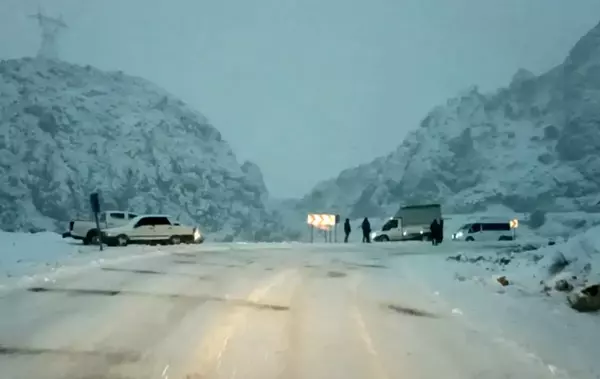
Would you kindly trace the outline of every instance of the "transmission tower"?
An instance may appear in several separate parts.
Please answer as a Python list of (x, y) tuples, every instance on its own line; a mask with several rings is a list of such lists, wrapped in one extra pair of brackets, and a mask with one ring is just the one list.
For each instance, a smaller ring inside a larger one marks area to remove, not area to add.
[(67, 28), (67, 26), (61, 17), (55, 18), (50, 17), (43, 14), (41, 8), (38, 8), (38, 13), (29, 17), (37, 20), (42, 33), (41, 45), (38, 52), (37, 57), (42, 58), (55, 60), (59, 59), (57, 40), (58, 35), (62, 30)]

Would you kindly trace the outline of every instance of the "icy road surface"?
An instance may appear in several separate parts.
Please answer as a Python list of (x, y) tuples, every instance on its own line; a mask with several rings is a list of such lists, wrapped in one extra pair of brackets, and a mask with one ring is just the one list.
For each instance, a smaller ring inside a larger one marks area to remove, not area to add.
[[(0, 378), (5, 379), (79, 378), (83, 379), (182, 378), (240, 378), (373, 379), (396, 378), (426, 379), (595, 377), (584, 372), (571, 377), (561, 370), (561, 362), (549, 362), (535, 350), (541, 345), (550, 345), (553, 338), (529, 345), (502, 337), (490, 320), (478, 320), (445, 296), (445, 288), (438, 288), (433, 276), (453, 276), (450, 264), (446, 273), (424, 274), (428, 263), (444, 261), (450, 245), (433, 248), (425, 244), (372, 244), (368, 245), (236, 244), (169, 247), (127, 260), (128, 248), (122, 249), (118, 259), (81, 267), (20, 288), (16, 287), (0, 293)], [(489, 304), (472, 302), (483, 308), (494, 307), (492, 297)], [(595, 351), (581, 352), (593, 362)]]

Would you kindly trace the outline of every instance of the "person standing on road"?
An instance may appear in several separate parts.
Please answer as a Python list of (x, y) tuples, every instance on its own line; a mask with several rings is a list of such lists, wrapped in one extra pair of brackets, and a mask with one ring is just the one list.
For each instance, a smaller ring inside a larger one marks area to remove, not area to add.
[(362, 242), (365, 243), (369, 243), (371, 242), (370, 239), (371, 228), (369, 220), (365, 217), (363, 221), (361, 226), (363, 233), (363, 238)]
[(344, 227), (345, 238), (344, 239), (344, 243), (348, 243), (349, 236), (351, 232), (351, 228), (350, 221), (347, 217), (345, 220)]
[(438, 244), (440, 244), (443, 242), (444, 226), (444, 219), (442, 218), (440, 219), (439, 228), (439, 237)]
[(430, 230), (432, 245), (436, 246), (439, 240), (439, 225), (437, 219), (434, 219), (432, 223), (430, 225)]

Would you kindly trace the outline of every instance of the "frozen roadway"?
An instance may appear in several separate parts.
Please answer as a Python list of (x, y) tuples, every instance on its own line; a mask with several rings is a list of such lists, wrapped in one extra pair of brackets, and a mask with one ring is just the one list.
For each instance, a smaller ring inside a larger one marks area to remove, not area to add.
[(119, 258), (107, 259), (101, 264), (82, 266), (50, 279), (0, 293), (0, 379), (76, 378), (81, 379), (186, 378), (311, 379), (406, 378), (417, 379), (518, 378), (529, 379), (559, 377), (559, 373), (539, 359), (508, 343), (499, 343), (492, 330), (477, 327), (421, 275), (411, 269), (410, 258), (417, 254), (429, 255), (430, 259), (443, 259), (444, 249), (422, 251), (413, 244), (352, 245), (264, 244), (205, 245), (161, 248), (139, 256), (121, 248)]

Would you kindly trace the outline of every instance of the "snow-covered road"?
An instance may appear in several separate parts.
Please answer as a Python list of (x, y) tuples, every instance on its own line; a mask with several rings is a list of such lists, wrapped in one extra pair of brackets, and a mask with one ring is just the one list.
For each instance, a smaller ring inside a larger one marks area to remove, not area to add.
[[(543, 331), (557, 317), (551, 310), (562, 309), (572, 323), (583, 317), (593, 317), (583, 321), (597, 327), (597, 316), (582, 316), (556, 303), (517, 302), (481, 286), (455, 281), (453, 268), (444, 258), (463, 246), (448, 244), (434, 248), (424, 243), (360, 245), (286, 244), (224, 244), (162, 248), (139, 258), (139, 250), (122, 249), (119, 256), (94, 265), (85, 265), (25, 286), (16, 286), (0, 293), (0, 377), (8, 379), (83, 378), (129, 379), (136, 378), (258, 378), (305, 378), (309, 379), (408, 378), (597, 378), (597, 350), (589, 352), (588, 343), (569, 347), (551, 330)], [(600, 327), (586, 331), (590, 340), (600, 341)], [(519, 317), (524, 326), (516, 327), (508, 313)], [(547, 306), (549, 313), (536, 312)]]

